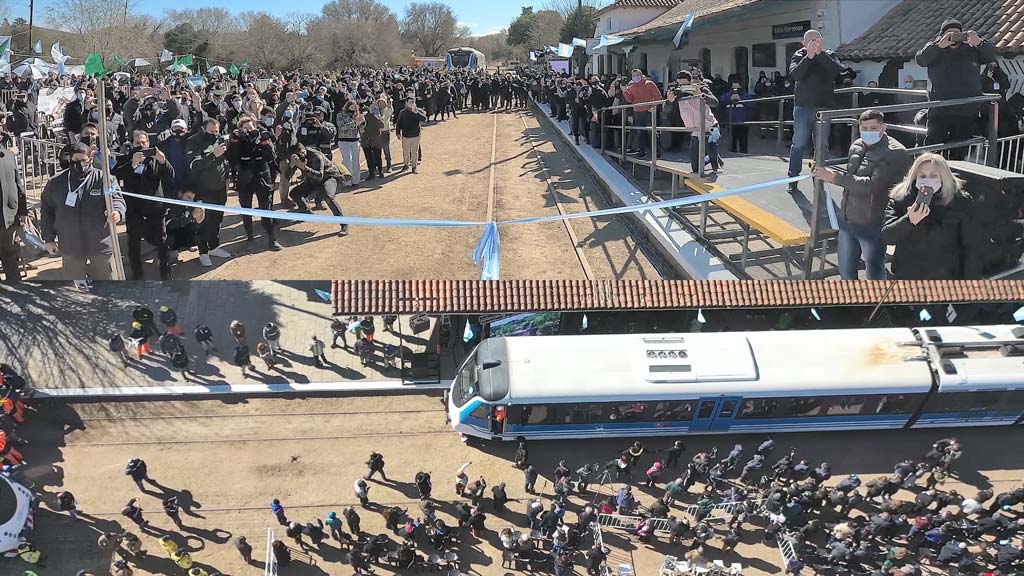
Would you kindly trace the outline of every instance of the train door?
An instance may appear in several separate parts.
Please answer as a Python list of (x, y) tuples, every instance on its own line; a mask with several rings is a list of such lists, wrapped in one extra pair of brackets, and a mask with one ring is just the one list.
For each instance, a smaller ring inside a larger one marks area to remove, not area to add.
[(725, 431), (730, 428), (740, 407), (742, 398), (738, 397), (720, 397), (718, 398), (703, 398), (698, 401), (695, 416), (690, 425), (690, 431)]

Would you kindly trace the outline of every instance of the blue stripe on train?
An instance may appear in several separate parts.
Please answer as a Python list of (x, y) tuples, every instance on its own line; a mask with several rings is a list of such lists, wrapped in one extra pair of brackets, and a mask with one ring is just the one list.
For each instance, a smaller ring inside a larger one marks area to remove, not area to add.
[[(729, 430), (715, 430), (715, 432), (773, 430), (786, 431), (811, 430), (854, 427), (875, 428), (898, 428), (906, 424), (910, 416), (905, 414), (895, 415), (872, 415), (868, 417), (849, 416), (802, 418), (748, 419), (733, 421)], [(577, 434), (588, 433), (597, 436), (614, 432), (654, 433), (659, 434), (672, 432), (677, 433), (690, 433), (689, 422), (622, 422), (613, 424), (607, 423), (599, 427), (587, 424), (547, 425), (508, 425), (505, 434), (510, 435), (533, 433)], [(704, 429), (693, 432), (706, 432)]]

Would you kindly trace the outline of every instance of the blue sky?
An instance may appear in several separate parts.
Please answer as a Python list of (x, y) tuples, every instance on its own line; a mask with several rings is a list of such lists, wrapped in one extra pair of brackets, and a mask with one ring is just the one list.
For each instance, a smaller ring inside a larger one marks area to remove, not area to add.
[[(445, 3), (452, 7), (459, 20), (470, 27), (474, 35), (481, 35), (496, 32), (505, 27), (521, 12), (522, 6), (532, 5), (538, 8), (544, 3), (519, 0), (493, 0), (489, 1), (471, 0), (450, 0)], [(248, 10), (262, 11), (281, 16), (291, 12), (319, 13), (324, 0), (291, 0), (285, 3), (278, 0), (223, 0), (219, 2), (212, 2), (208, 0), (176, 0), (172, 3), (152, 0), (141, 0), (136, 4), (139, 11), (159, 16), (167, 8), (171, 6), (177, 9), (196, 8), (206, 6), (217, 6), (236, 12)], [(11, 9), (12, 18), (20, 16), (27, 18), (28, 10), (28, 2), (15, 0), (8, 3)], [(400, 16), (410, 1), (406, 0), (379, 0)], [(45, 0), (36, 4), (36, 14), (38, 22), (43, 23), (43, 12), (38, 5), (47, 3)]]

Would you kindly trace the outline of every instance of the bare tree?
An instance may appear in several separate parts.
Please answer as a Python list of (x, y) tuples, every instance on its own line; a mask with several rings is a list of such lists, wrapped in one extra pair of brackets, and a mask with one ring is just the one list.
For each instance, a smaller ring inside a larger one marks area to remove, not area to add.
[(388, 7), (374, 0), (333, 0), (322, 7), (320, 17), (308, 23), (307, 28), (313, 40), (323, 51), (325, 47), (328, 58), (324, 65), (337, 67), (382, 65), (387, 62), (395, 62), (403, 56), (397, 17)]
[(465, 41), (471, 35), (468, 26), (460, 25), (450, 6), (439, 2), (423, 3), (412, 2), (406, 9), (405, 16), (401, 23), (402, 36), (406, 43), (423, 56), (438, 56), (443, 49)]
[(115, 52), (124, 55), (151, 55), (159, 51), (163, 23), (146, 16), (136, 14), (132, 2), (126, 4), (124, 0), (69, 0), (50, 4), (45, 13), (45, 20), (54, 27), (75, 35), (75, 39), (66, 47), (70, 53), (78, 54), (97, 52), (106, 55)]

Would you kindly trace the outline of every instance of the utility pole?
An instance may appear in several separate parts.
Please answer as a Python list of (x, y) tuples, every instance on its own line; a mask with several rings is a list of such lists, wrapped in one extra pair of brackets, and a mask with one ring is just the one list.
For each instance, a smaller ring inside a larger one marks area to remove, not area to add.
[(29, 17), (28, 44), (29, 48), (29, 52), (31, 52), (33, 45), (33, 32), (34, 10), (34, 0), (29, 0), (30, 4)]

